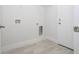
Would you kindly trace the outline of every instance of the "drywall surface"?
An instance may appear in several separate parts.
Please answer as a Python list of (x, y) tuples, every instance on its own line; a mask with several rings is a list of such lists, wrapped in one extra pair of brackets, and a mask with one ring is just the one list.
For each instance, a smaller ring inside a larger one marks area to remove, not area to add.
[[(45, 35), (47, 39), (48, 37), (48, 39), (53, 41), (59, 44), (61, 44), (71, 48), (73, 48), (73, 32), (72, 34), (73, 30), (73, 17), (72, 19), (73, 15), (73, 10), (72, 6), (59, 6), (63, 8), (58, 9), (58, 6), (54, 6), (56, 5), (52, 6), (48, 6), (46, 7), (45, 5), (45, 10), (44, 15), (45, 13), (44, 17), (45, 29)], [(62, 18), (61, 22), (63, 23), (61, 25), (57, 24), (59, 23), (59, 18)]]
[[(1, 27), (2, 19), (2, 13), (1, 10), (2, 12), (2, 7), (0, 5), (0, 25)], [(1, 39), (1, 35), (2, 29), (0, 27), (0, 54), (1, 52), (1, 42), (2, 44)]]
[[(58, 40), (59, 44), (61, 44), (68, 47), (73, 49), (73, 6), (68, 6), (70, 5), (66, 6), (62, 5), (64, 6), (58, 6), (58, 20), (57, 18), (58, 22), (58, 29), (57, 27), (58, 33)], [(62, 24), (59, 24), (60, 23)]]
[(45, 23), (45, 31), (46, 37), (49, 37), (47, 38), (54, 40), (52, 41), (56, 41), (57, 37), (57, 6), (48, 6), (50, 7), (46, 7), (45, 14), (44, 18), (45, 16), (45, 21), (44, 19)]
[[(17, 46), (21, 45), (21, 46), (25, 45), (25, 42), (26, 44), (28, 40), (29, 43), (35, 41), (35, 40), (39, 41), (41, 36), (39, 36), (39, 31), (38, 33), (39, 29), (38, 29), (41, 24), (44, 28), (44, 36), (42, 37), (47, 38), (55, 42), (59, 43), (58, 41), (58, 37), (57, 33), (58, 35), (57, 31), (58, 33), (57, 28), (58, 30), (57, 26), (58, 22), (57, 20), (58, 20), (57, 16), (58, 18), (57, 6), (37, 6), (29, 5), (31, 6), (27, 5), (29, 6), (24, 6), (20, 5), (22, 6), (16, 5), (18, 6), (14, 5), (16, 6), (11, 6), (5, 5), (7, 6), (2, 6), (2, 11), (3, 21), (2, 25), (6, 26), (4, 27), (6, 28), (2, 30), (2, 45), (4, 52), (6, 49), (9, 50), (7, 47), (12, 48), (11, 46), (17, 47), (15, 44), (19, 45)], [(15, 23), (15, 19), (16, 21), (17, 19), (21, 20), (20, 25), (19, 23)], [(60, 41), (64, 42), (61, 40), (60, 40)]]
[[(43, 8), (39, 6), (32, 6), (34, 5), (30, 6), (32, 5), (28, 6), (30, 5), (24, 6), (20, 5), (22, 6), (17, 5), (11, 6), (5, 5), (7, 6), (3, 5), (5, 6), (2, 6), (2, 10), (3, 16), (2, 14), (3, 18), (3, 24), (1, 24), (5, 26), (5, 29), (3, 29), (2, 34), (2, 47), (5, 47), (10, 45), (10, 46), (16, 43), (23, 42), (30, 40), (36, 39), (36, 41), (39, 37), (38, 32), (39, 30), (38, 29), (40, 25), (43, 25)], [(16, 22), (14, 21), (18, 19), (22, 21), (19, 23), (14, 23)]]
[[(74, 32), (74, 45), (75, 53), (79, 53), (79, 32)], [(79, 26), (79, 6), (74, 6), (74, 26)]]

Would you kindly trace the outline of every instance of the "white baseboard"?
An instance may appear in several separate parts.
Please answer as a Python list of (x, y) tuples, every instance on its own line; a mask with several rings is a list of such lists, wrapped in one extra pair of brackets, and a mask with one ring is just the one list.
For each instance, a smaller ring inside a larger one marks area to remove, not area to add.
[(2, 47), (2, 52), (8, 51), (13, 49), (25, 46), (32, 44), (33, 44), (40, 41), (41, 40), (43, 39), (31, 39), (33, 40), (28, 40), (16, 43)]

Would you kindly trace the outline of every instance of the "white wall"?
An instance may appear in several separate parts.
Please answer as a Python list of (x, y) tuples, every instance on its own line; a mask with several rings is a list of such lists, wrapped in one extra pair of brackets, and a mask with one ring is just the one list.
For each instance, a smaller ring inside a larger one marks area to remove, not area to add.
[(0, 31), (0, 54), (1, 52), (1, 29)]
[[(66, 5), (60, 6), (62, 5), (58, 6), (58, 19), (57, 18), (58, 22), (59, 23), (59, 22), (62, 23), (57, 25), (59, 26), (57, 26), (58, 28), (57, 27), (58, 32), (58, 43), (73, 49), (73, 6)], [(59, 20), (60, 18), (61, 20), (60, 22)]]
[[(2, 7), (0, 5), (0, 25), (1, 27), (2, 17), (2, 13), (1, 10), (2, 12)], [(1, 31), (2, 29), (0, 27), (0, 54), (1, 52)]]
[(1, 52), (1, 29), (0, 31), (0, 54)]
[[(75, 53), (79, 53), (79, 32), (74, 32), (74, 45)], [(74, 6), (74, 26), (79, 26), (79, 6)]]
[[(57, 39), (58, 35), (57, 37), (57, 15), (58, 17), (57, 10), (57, 6), (2, 6), (3, 8), (2, 7), (3, 11), (2, 10), (3, 14), (2, 17), (3, 15), (3, 25), (7, 28), (3, 29), (2, 38), (2, 43), (3, 49), (6, 49), (12, 47), (10, 46), (14, 47), (12, 46), (16, 47), (14, 46), (18, 45), (16, 46), (20, 45), (16, 43), (23, 42), (20, 44), (29, 43), (29, 40), (32, 40), (31, 43), (35, 40), (33, 39), (37, 39), (39, 38), (38, 33), (38, 26), (43, 25), (44, 27), (44, 37), (45, 37), (55, 42), (59, 41)], [(22, 20), (21, 23), (22, 24), (15, 24), (15, 19), (17, 19), (17, 18)], [(37, 27), (36, 23), (40, 23), (39, 24)]]
[[(45, 35), (47, 39), (51, 40), (59, 44), (65, 45), (63, 45), (68, 47), (73, 48), (73, 33), (72, 32), (73, 32), (73, 25), (72, 24), (73, 24), (73, 18), (72, 18), (73, 17), (72, 15), (73, 15), (73, 9), (72, 6), (62, 6), (62, 8), (58, 9), (58, 6), (54, 5), (53, 6), (47, 6), (47, 7), (45, 6), (45, 12), (44, 13), (45, 13), (45, 16), (44, 16), (45, 18), (44, 17), (45, 29), (44, 30), (45, 30)], [(63, 18), (61, 22), (63, 23), (61, 25), (58, 24), (59, 23), (59, 20), (58, 17), (60, 16), (61, 17)], [(60, 13), (60, 15), (59, 14)], [(64, 18), (63, 17), (64, 17)], [(61, 26), (61, 27), (60, 27)], [(60, 28), (60, 29), (59, 29)]]
[(45, 19), (44, 21), (45, 23), (45, 34), (47, 38), (51, 39), (53, 39), (51, 40), (56, 42), (57, 38), (57, 6), (47, 6), (45, 12), (45, 17), (44, 15)]
[[(3, 8), (2, 7), (3, 11), (2, 10), (3, 14), (2, 17), (3, 15), (3, 24), (6, 28), (3, 30), (2, 37), (2, 45), (5, 50), (5, 46), (6, 47), (8, 48), (9, 44), (11, 47), (11, 45), (21, 42), (28, 42), (28, 40), (33, 40), (31, 42), (31, 44), (34, 39), (38, 39), (39, 38), (38, 33), (38, 27), (39, 25), (43, 25), (43, 7), (39, 6), (30, 6), (32, 5), (28, 6), (30, 5), (26, 6), (15, 6), (17, 5), (13, 6), (9, 6), (5, 5), (7, 6), (2, 6)], [(21, 19), (21, 24), (15, 24), (15, 19)], [(39, 24), (37, 27), (36, 23), (40, 23)]]

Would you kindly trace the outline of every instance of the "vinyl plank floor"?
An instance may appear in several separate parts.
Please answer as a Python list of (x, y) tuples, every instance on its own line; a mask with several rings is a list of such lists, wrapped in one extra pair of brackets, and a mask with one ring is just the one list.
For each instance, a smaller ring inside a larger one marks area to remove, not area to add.
[(5, 52), (7, 54), (73, 54), (75, 52), (71, 50), (61, 46), (57, 44), (52, 41), (48, 40), (42, 40), (39, 42), (35, 43), (31, 45), (26, 46), (18, 48)]

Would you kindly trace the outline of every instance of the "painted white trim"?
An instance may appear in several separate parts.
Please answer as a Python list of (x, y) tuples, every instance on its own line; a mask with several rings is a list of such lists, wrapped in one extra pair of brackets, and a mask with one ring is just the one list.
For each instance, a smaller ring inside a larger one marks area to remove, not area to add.
[(12, 44), (13, 45), (9, 45), (2, 47), (2, 52), (8, 51), (13, 49), (25, 46), (33, 44), (42, 40), (43, 39), (31, 39), (33, 40), (28, 40), (16, 43)]

